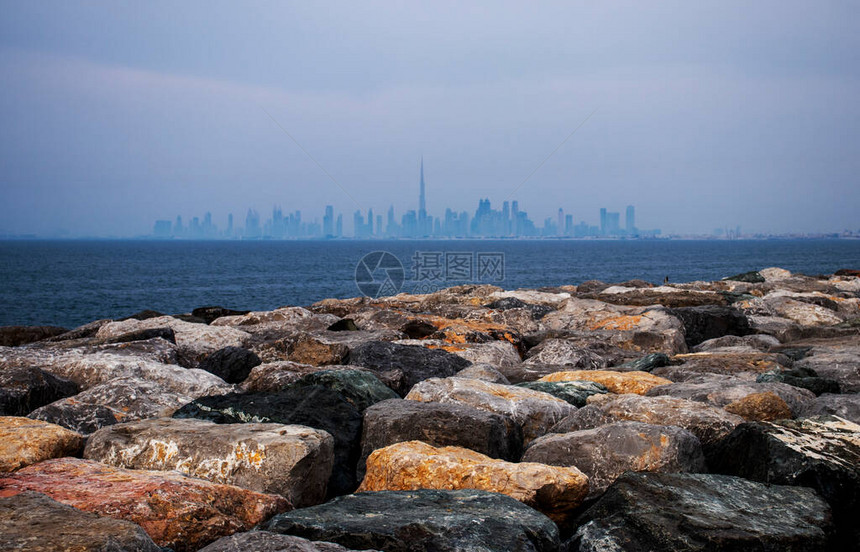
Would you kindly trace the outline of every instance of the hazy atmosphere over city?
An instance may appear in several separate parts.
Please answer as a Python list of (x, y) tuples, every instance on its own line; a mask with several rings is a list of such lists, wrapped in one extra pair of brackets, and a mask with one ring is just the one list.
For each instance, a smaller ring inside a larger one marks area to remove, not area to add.
[(751, 232), (833, 232), (858, 229), (860, 155), (860, 44), (856, 6), (849, 2), (661, 2), (633, 11), (637, 3), (487, 3), (113, 2), (1, 2), (0, 20), (0, 233), (51, 236), (135, 236), (151, 234), (154, 220), (211, 216), (223, 228), (230, 212), (241, 226), (250, 207), (269, 217), (274, 206), (320, 221), (328, 204), (352, 227), (352, 212), (418, 209), (419, 160), (424, 156), (427, 212), (441, 218), (446, 208), (474, 213), (480, 199), (489, 198), (495, 208), (512, 199), (536, 221), (555, 216), (560, 207), (578, 223), (598, 224), (600, 207), (624, 214), (627, 205), (636, 205), (636, 225), (669, 233), (710, 233), (714, 228), (739, 227)]

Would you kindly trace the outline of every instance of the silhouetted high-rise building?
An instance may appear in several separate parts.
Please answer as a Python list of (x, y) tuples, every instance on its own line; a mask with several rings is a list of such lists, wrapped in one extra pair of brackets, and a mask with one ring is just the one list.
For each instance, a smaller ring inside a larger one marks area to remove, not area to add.
[(323, 232), (324, 236), (328, 237), (334, 235), (334, 217), (333, 208), (330, 204), (325, 207), (325, 214), (323, 220)]
[(633, 205), (628, 205), (626, 209), (625, 229), (628, 235), (632, 235), (635, 234), (635, 211)]
[(606, 208), (600, 208), (600, 231), (601, 235), (607, 235), (607, 212)]

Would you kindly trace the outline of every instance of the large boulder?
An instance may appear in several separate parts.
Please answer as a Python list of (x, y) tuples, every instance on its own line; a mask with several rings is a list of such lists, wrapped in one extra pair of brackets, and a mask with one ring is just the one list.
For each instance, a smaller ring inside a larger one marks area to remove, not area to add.
[(608, 392), (607, 388), (602, 384), (586, 380), (575, 380), (573, 381), (540, 381), (519, 383), (517, 386), (526, 388), (550, 394), (567, 402), (574, 406), (579, 407), (585, 406), (588, 397), (597, 394), (604, 394)]
[(362, 417), (358, 410), (339, 393), (322, 386), (290, 387), (277, 393), (264, 393), (230, 394), (198, 398), (180, 409), (172, 415), (177, 418), (198, 418), (222, 424), (249, 423), (270, 423), (303, 425), (328, 432), (334, 439), (334, 462), (327, 495), (334, 496), (351, 492), (358, 486), (355, 476), (359, 450)]
[(358, 491), (408, 491), (422, 489), (456, 490), (461, 489), (477, 489), (508, 495), (538, 510), (557, 522), (564, 522), (572, 511), (582, 503), (589, 489), (589, 479), (575, 467), (560, 467), (531, 462), (514, 463), (491, 458), (463, 447), (434, 447), (420, 441), (410, 441), (392, 445), (375, 451), (368, 457), (366, 474)]
[(162, 548), (155, 544), (141, 527), (131, 522), (86, 512), (58, 502), (43, 494), (29, 491), (6, 497), (0, 489), (0, 549), (9, 551), (34, 552), (162, 552)]
[(786, 419), (793, 417), (792, 412), (787, 403), (778, 395), (770, 391), (755, 393), (747, 395), (728, 404), (723, 408), (728, 412), (738, 415), (749, 421), (772, 421)]
[(457, 377), (476, 379), (493, 383), (509, 385), (510, 381), (496, 368), (491, 364), (475, 364), (463, 369), (457, 373)]
[(410, 400), (392, 399), (375, 404), (364, 411), (361, 445), (361, 456), (358, 463), (358, 479), (364, 478), (366, 459), (373, 451), (400, 442), (419, 440), (438, 447), (453, 446), (467, 448), (491, 457), (514, 461), (520, 458), (522, 447), (522, 434), (519, 426), (512, 422), (507, 416), (458, 403), (422, 402)]
[(837, 382), (842, 393), (860, 393), (860, 346), (841, 348), (813, 348), (809, 354), (794, 364), (794, 368), (803, 368), (812, 369), (820, 377), (828, 378)]
[(647, 372), (635, 371), (622, 372), (609, 370), (577, 370), (558, 372), (542, 377), (539, 382), (590, 381), (601, 384), (611, 393), (620, 394), (629, 393), (644, 394), (654, 387), (671, 384), (671, 380), (655, 376)]
[(705, 472), (705, 461), (700, 442), (691, 432), (676, 426), (661, 426), (636, 422), (617, 422), (590, 429), (561, 434), (550, 434), (539, 438), (532, 443), (522, 458), (522, 462), (535, 462), (558, 466), (572, 466), (578, 468), (589, 477), (589, 498), (598, 497), (619, 477), (626, 471), (647, 472)]
[(788, 406), (791, 410), (789, 417), (797, 416), (815, 397), (812, 392), (785, 383), (775, 382), (759, 383), (755, 382), (741, 381), (728, 377), (723, 377), (697, 383), (687, 382), (673, 383), (652, 388), (645, 395), (650, 396), (669, 396), (688, 399), (700, 402), (704, 402), (722, 407), (751, 395), (765, 393), (773, 393), (780, 397)]
[(576, 408), (565, 401), (543, 392), (517, 387), (490, 383), (471, 379), (451, 377), (452, 378), (432, 378), (415, 385), (406, 397), (409, 400), (425, 402), (459, 403), (506, 416), (521, 428), (525, 444), (545, 433), (555, 424), (566, 416), (575, 412)]
[(832, 528), (829, 507), (812, 489), (764, 485), (736, 477), (701, 474), (628, 473), (617, 480), (600, 499), (576, 520), (580, 526), (568, 545), (568, 549), (589, 552), (624, 550), (633, 552), (658, 550), (691, 551), (714, 550), (727, 551), (772, 550), (800, 552), (829, 549)]
[(84, 458), (123, 468), (164, 471), (173, 470), (189, 476), (266, 493), (282, 495), (298, 508), (324, 502), (333, 462), (333, 439), (327, 432), (302, 426), (265, 423), (217, 424), (203, 420), (161, 418), (115, 425), (99, 430), (89, 437), (83, 454)]
[(414, 385), (426, 379), (452, 376), (472, 363), (447, 351), (430, 349), (418, 346), (377, 341), (363, 344), (350, 351), (350, 364), (365, 367), (381, 375), (383, 380), (393, 381), (392, 389), (401, 396), (405, 395)]
[(377, 403), (389, 399), (395, 399), (400, 397), (370, 372), (366, 370), (345, 368), (340, 369), (324, 370), (309, 373), (303, 376), (292, 385), (299, 387), (304, 387), (317, 385), (331, 389), (339, 394), (354, 406), (360, 412)]
[(860, 542), (860, 526), (856, 523), (860, 516), (860, 425), (837, 418), (811, 418), (777, 423), (750, 422), (740, 425), (715, 448), (707, 460), (713, 472), (735, 475), (757, 481), (781, 485), (795, 485), (814, 488), (827, 500), (832, 508), (840, 540), (847, 549)]
[(266, 531), (251, 531), (249, 532), (239, 533), (224, 537), (204, 547), (198, 552), (356, 552), (333, 543), (312, 541), (298, 537), (273, 533)]
[(72, 382), (35, 367), (11, 367), (0, 370), (0, 415), (15, 416), (24, 416), (37, 408), (60, 399), (74, 395), (79, 392), (78, 386)]
[(823, 394), (819, 396), (812, 402), (806, 405), (800, 415), (804, 417), (825, 416), (831, 415), (846, 419), (856, 424), (860, 424), (860, 394), (854, 393), (852, 394)]
[(9, 347), (15, 347), (39, 341), (66, 333), (68, 329), (54, 326), (0, 326), (0, 346)]
[(26, 491), (36, 491), (47, 495), (57, 501), (81, 510), (138, 523), (157, 545), (170, 547), (177, 552), (191, 552), (222, 536), (248, 529), (277, 513), (287, 510), (290, 506), (284, 498), (187, 477), (176, 473), (121, 469), (90, 461), (71, 458), (62, 458), (42, 462), (20, 470), (0, 480), (3, 495), (9, 496)]
[(215, 375), (229, 383), (241, 383), (248, 377), (254, 367), (262, 363), (259, 357), (250, 350), (233, 346), (220, 349), (209, 354), (200, 362), (199, 368)]
[(286, 361), (278, 361), (264, 363), (253, 368), (247, 378), (241, 383), (240, 388), (247, 392), (276, 392), (284, 389), (305, 375), (317, 371), (335, 368), (327, 366), (314, 366)]
[(728, 335), (743, 336), (752, 333), (748, 320), (743, 313), (732, 307), (712, 305), (672, 309), (671, 313), (682, 321), (684, 328), (686, 345), (691, 348), (709, 339), (718, 338)]
[(552, 552), (559, 548), (558, 528), (548, 517), (506, 495), (477, 490), (417, 490), (413, 491), (385, 491), (361, 493), (339, 497), (325, 504), (278, 515), (261, 526), (264, 530), (337, 543), (350, 548), (361, 549), (374, 548), (391, 552), (451, 552), (458, 551), (491, 552)]
[(0, 416), (0, 473), (14, 471), (20, 468), (49, 459), (76, 454), (83, 448), (84, 440), (82, 435), (54, 424), (33, 420), (28, 418)]
[(824, 393), (840, 393), (840, 386), (835, 380), (820, 377), (815, 371), (809, 368), (799, 367), (788, 369), (777, 369), (757, 376), (756, 381), (761, 383), (764, 382), (779, 382), (806, 389), (812, 392), (816, 395), (820, 395)]
[(563, 339), (547, 339), (528, 351), (525, 362), (529, 364), (552, 364), (587, 370), (601, 369), (607, 367), (607, 360), (588, 348), (583, 348), (575, 341)]

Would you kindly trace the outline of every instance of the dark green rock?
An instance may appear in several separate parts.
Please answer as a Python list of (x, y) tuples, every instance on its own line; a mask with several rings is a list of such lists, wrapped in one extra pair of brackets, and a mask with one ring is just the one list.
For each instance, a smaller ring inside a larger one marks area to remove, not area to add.
[(743, 282), (748, 283), (763, 283), (767, 280), (758, 272), (756, 271), (752, 271), (743, 273), (728, 277), (722, 279), (727, 280)]
[(335, 370), (323, 370), (305, 375), (292, 385), (302, 387), (317, 385), (328, 388), (340, 394), (360, 412), (372, 405), (388, 399), (396, 399), (400, 397), (385, 385), (375, 376), (367, 371), (351, 369), (337, 369)]
[(597, 394), (603, 394), (608, 393), (606, 387), (599, 383), (588, 381), (568, 381), (550, 382), (535, 381), (516, 384), (516, 386), (530, 389), (547, 393), (555, 397), (563, 400), (574, 406), (579, 407), (585, 406), (588, 397)]
[(650, 372), (654, 369), (670, 365), (669, 364), (669, 358), (666, 354), (660, 353), (651, 353), (638, 359), (626, 362), (611, 369), (618, 371), (641, 371)]
[(799, 367), (782, 370), (774, 370), (761, 374), (757, 377), (756, 381), (760, 383), (769, 382), (780, 382), (797, 387), (807, 389), (816, 395), (820, 395), (826, 393), (840, 393), (840, 387), (837, 381), (827, 378), (819, 377), (815, 371), (809, 368)]

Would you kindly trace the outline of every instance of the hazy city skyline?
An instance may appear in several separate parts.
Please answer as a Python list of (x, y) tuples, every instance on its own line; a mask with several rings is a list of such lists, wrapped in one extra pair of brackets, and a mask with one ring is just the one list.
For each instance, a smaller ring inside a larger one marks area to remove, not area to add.
[(399, 214), (416, 207), (416, 179), (422, 154), (425, 160), (426, 211), (442, 217), (445, 209), (473, 212), (478, 198), (491, 198), (496, 208), (518, 196), (539, 226), (560, 207), (593, 225), (601, 206), (624, 215), (626, 204), (636, 205), (642, 228), (661, 228), (664, 233), (708, 233), (726, 227), (765, 233), (858, 231), (860, 114), (860, 35), (855, 30), (856, 6), (849, 2), (741, 2), (580, 4), (459, 3), (351, 4), (184, 2), (5, 2), (0, 17), (0, 233), (75, 236), (137, 236), (152, 233), (154, 220), (209, 211), (221, 219), (242, 204), (264, 214), (274, 205), (311, 214), (330, 204), (351, 228), (353, 211), (394, 206)]

